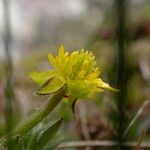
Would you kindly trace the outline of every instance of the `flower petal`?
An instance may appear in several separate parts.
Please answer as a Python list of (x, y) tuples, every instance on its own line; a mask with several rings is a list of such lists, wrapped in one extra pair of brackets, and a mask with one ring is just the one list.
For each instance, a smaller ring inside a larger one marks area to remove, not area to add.
[(50, 52), (48, 55), (48, 59), (52, 66), (53, 65), (55, 68), (56, 66), (56, 61), (54, 57)]
[(62, 58), (64, 54), (65, 50), (63, 46), (61, 45), (59, 49), (59, 51), (58, 56)]
[(119, 92), (119, 90), (111, 87), (109, 84), (103, 82), (101, 87), (104, 88), (111, 90), (115, 92)]
[(31, 72), (29, 75), (32, 80), (38, 84), (43, 84), (48, 80), (54, 77), (55, 76), (56, 76), (55, 72), (50, 70), (49, 71), (39, 72)]
[(100, 79), (97, 79), (96, 81), (97, 87), (104, 88), (111, 90), (115, 92), (119, 92), (119, 90), (111, 87), (110, 85), (104, 82)]
[(54, 77), (51, 81), (45, 83), (37, 92), (37, 94), (44, 95), (53, 93), (59, 90), (65, 83), (65, 82), (62, 78), (58, 77)]

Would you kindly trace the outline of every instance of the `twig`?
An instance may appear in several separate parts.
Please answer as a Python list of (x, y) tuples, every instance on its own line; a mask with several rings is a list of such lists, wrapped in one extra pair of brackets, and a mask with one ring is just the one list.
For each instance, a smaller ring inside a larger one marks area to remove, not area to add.
[[(97, 147), (114, 147), (118, 146), (118, 142), (114, 141), (75, 141), (71, 142), (68, 142), (60, 144), (57, 148), (58, 149), (64, 149), (74, 147), (84, 147), (88, 146)], [(138, 142), (127, 142), (123, 143), (123, 146), (126, 147), (130, 147), (134, 148), (137, 147)], [(150, 150), (150, 143), (149, 143), (144, 142), (140, 144), (140, 147), (143, 148), (149, 148)]]

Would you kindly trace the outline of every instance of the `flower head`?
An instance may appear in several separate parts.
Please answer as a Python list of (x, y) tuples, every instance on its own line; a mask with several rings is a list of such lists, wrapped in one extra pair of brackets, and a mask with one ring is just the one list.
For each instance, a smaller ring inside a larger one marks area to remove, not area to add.
[(111, 89), (109, 90), (117, 91), (117, 90), (111, 87), (106, 83), (102, 81), (103, 80), (99, 78), (100, 74), (100, 71), (96, 64), (95, 58), (92, 52), (88, 51), (81, 50), (79, 51), (75, 51), (69, 55), (69, 53), (65, 51), (64, 47), (62, 45), (59, 49), (58, 56), (54, 57), (51, 53), (47, 56), (50, 62), (53, 67), (53, 70), (49, 70), (44, 72), (36, 72), (30, 73), (30, 76), (32, 80), (41, 85), (40, 89), (36, 92), (39, 94), (50, 94), (57, 91), (58, 90), (65, 84), (67, 85), (67, 94), (77, 98), (81, 98), (90, 97), (94, 95), (96, 93), (103, 92), (105, 88), (106, 89)]

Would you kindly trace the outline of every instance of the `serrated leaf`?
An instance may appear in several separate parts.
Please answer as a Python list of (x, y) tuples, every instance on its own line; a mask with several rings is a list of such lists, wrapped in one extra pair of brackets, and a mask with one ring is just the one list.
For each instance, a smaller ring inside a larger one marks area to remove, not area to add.
[(55, 135), (59, 129), (61, 125), (62, 121), (62, 119), (60, 119), (60, 120), (56, 122), (56, 123), (45, 130), (38, 140), (36, 144), (36, 150), (41, 150), (45, 145), (46, 147), (46, 145)]
[(39, 72), (33, 72), (29, 74), (30, 78), (36, 83), (42, 85), (43, 84), (48, 80), (56, 76), (55, 72), (50, 70), (49, 71)]
[(55, 92), (59, 90), (65, 83), (65, 81), (58, 77), (56, 77), (52, 78), (49, 82), (49, 80), (43, 85), (42, 86), (37, 92), (37, 94), (43, 95), (48, 94), (54, 93)]

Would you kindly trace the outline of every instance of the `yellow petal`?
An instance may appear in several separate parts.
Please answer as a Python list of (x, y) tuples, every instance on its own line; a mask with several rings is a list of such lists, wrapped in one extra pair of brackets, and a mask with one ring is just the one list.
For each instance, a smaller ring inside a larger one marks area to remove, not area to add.
[(56, 66), (56, 61), (54, 57), (50, 52), (48, 55), (48, 59), (52, 66), (53, 65), (55, 68)]
[(110, 85), (104, 82), (99, 78), (100, 79), (94, 80), (96, 81), (97, 87), (104, 88), (111, 90), (115, 92), (119, 92), (119, 90), (111, 87)]
[(82, 65), (82, 69), (88, 69), (90, 66), (89, 62), (86, 60), (85, 60)]
[(80, 52), (76, 51), (74, 52), (69, 56), (67, 64), (66, 64), (68, 76), (69, 75), (72, 73), (72, 68), (75, 64), (78, 58), (79, 54), (79, 53)]
[(104, 88), (111, 90), (115, 92), (119, 92), (119, 90), (111, 87), (109, 84), (103, 82), (101, 87)]
[(77, 78), (78, 79), (83, 79), (86, 73), (86, 71), (85, 70), (81, 70), (78, 75)]
[(43, 84), (48, 80), (54, 77), (55, 75), (56, 77), (56, 73), (54, 71), (48, 70), (50, 71), (38, 72), (31, 72), (29, 75), (29, 76), (32, 80), (38, 84)]
[(61, 45), (59, 49), (58, 57), (59, 55), (59, 57), (63, 57), (64, 53), (64, 51), (65, 51), (63, 46)]

